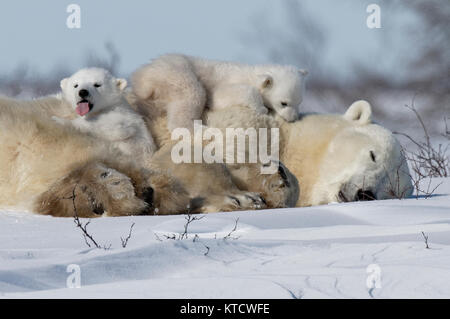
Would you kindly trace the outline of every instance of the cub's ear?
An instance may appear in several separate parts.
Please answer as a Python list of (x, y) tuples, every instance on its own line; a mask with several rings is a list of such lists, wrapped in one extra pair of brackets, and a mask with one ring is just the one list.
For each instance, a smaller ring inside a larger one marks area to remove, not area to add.
[(368, 102), (363, 100), (359, 100), (359, 101), (354, 102), (348, 109), (344, 115), (344, 118), (350, 121), (355, 122), (359, 125), (365, 125), (371, 123), (371, 117), (372, 113), (371, 106)]
[(273, 84), (273, 80), (272, 76), (268, 75), (269, 74), (259, 75), (261, 88), (266, 89), (266, 88), (270, 88)]
[(68, 81), (68, 78), (64, 78), (66, 79), (61, 80), (60, 85), (61, 89), (64, 90)]
[(298, 69), (299, 74), (302, 76), (307, 76), (309, 74), (308, 70), (304, 69)]
[(116, 79), (116, 83), (119, 89), (122, 91), (127, 87), (127, 81), (124, 79)]

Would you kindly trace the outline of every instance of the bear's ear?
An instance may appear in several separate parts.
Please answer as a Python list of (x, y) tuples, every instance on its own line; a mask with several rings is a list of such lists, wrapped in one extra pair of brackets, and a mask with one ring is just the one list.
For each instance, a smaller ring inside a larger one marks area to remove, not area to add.
[(271, 87), (273, 83), (273, 79), (272, 76), (268, 75), (269, 74), (259, 75), (261, 86), (262, 89), (270, 88)]
[(298, 71), (300, 75), (305, 77), (306, 76), (309, 74), (308, 70), (302, 69), (298, 69)]
[(126, 88), (127, 84), (127, 81), (124, 79), (116, 79), (116, 83), (119, 89), (122, 91)]
[(61, 89), (64, 90), (68, 81), (68, 78), (64, 78), (66, 79), (61, 80), (60, 85)]
[(344, 115), (344, 118), (350, 121), (355, 122), (360, 125), (362, 125), (369, 124), (371, 121), (371, 117), (372, 113), (371, 106), (368, 102), (363, 100), (359, 100), (359, 101), (354, 102), (348, 109)]

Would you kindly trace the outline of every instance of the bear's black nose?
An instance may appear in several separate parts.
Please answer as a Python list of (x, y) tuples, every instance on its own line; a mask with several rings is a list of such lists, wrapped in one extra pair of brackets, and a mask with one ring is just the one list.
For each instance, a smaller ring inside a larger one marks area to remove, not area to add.
[(369, 190), (365, 190), (359, 189), (356, 195), (356, 201), (367, 201), (376, 200), (376, 198), (373, 192)]
[(85, 89), (83, 89), (79, 91), (79, 96), (82, 98), (87, 98), (85, 97), (89, 96), (89, 91)]

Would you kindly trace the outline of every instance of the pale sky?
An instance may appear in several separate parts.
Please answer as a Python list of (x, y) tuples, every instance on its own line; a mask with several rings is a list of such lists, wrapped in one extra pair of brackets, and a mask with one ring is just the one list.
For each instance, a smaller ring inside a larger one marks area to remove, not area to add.
[[(99, 0), (41, 0), (37, 1), (21, 0), (4, 0), (1, 5), (0, 18), (0, 72), (10, 72), (21, 63), (26, 63), (37, 71), (47, 72), (59, 64), (66, 65), (74, 69), (79, 67), (88, 49), (103, 53), (105, 41), (112, 41), (120, 53), (121, 58), (120, 73), (128, 74), (140, 65), (161, 54), (175, 52), (190, 54), (211, 58), (256, 63), (270, 62), (262, 49), (245, 42), (245, 36), (255, 29), (254, 19), (261, 23), (268, 23), (283, 28), (285, 23), (281, 0), (152, 0), (148, 1), (134, 0), (123, 1)], [(325, 63), (338, 70), (344, 72), (348, 61), (360, 60), (371, 63), (383, 53), (382, 32), (389, 32), (386, 28), (371, 30), (366, 27), (366, 8), (368, 4), (376, 1), (346, 0), (305, 0), (308, 10), (326, 29), (330, 41)], [(81, 6), (81, 29), (67, 29), (66, 24), (67, 17), (66, 8), (71, 2)]]

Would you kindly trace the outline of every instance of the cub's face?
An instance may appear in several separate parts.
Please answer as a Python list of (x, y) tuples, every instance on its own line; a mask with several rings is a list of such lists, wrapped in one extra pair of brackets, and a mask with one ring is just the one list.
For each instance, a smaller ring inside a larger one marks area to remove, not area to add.
[(314, 204), (322, 204), (332, 202), (340, 202), (357, 201), (410, 197), (413, 189), (408, 167), (400, 145), (391, 132), (374, 123), (359, 127), (351, 127), (341, 132), (330, 143), (320, 167), (320, 175), (318, 183), (314, 186), (313, 197)]
[(100, 112), (104, 109), (115, 105), (120, 102), (123, 91), (128, 83), (123, 79), (116, 79), (106, 70), (98, 68), (87, 68), (79, 71), (70, 77), (61, 81), (61, 86), (63, 97), (69, 103), (79, 116), (86, 117)]
[(269, 74), (261, 75), (261, 91), (266, 107), (273, 110), (288, 122), (297, 121), (300, 105), (302, 103), (305, 90), (305, 78), (308, 72), (304, 70), (300, 70), (292, 67), (283, 67), (285, 68), (276, 69)]

